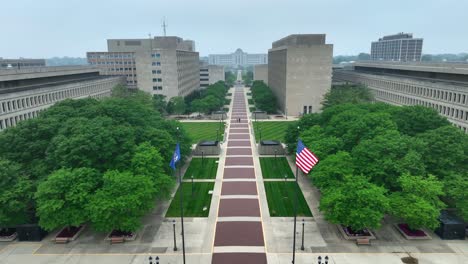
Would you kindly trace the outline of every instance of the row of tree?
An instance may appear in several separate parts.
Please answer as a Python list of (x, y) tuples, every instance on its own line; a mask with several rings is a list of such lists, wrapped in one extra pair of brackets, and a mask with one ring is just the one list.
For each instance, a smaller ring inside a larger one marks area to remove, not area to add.
[(276, 113), (278, 108), (277, 104), (277, 100), (275, 96), (269, 87), (262, 81), (253, 81), (251, 88), (252, 95), (252, 99), (254, 100), (255, 107), (259, 110), (265, 111), (268, 113)]
[(0, 227), (13, 227), (21, 224), (38, 222), (46, 231), (66, 226), (77, 226), (84, 223), (91, 223), (94, 229), (101, 231), (119, 230), (124, 231), (134, 231), (141, 226), (141, 217), (155, 206), (157, 198), (167, 198), (174, 183), (169, 165), (177, 141), (181, 142), (181, 150), (183, 157), (190, 152), (190, 139), (176, 121), (166, 121), (154, 108), (151, 96), (141, 92), (131, 93), (114, 92), (115, 97), (98, 101), (94, 99), (66, 100), (58, 103), (42, 113), (38, 118), (23, 121), (16, 126), (0, 133), (0, 214)]
[(214, 111), (220, 110), (226, 103), (226, 96), (228, 89), (222, 81), (217, 82), (217, 83), (210, 85), (206, 88), (202, 90), (194, 92), (195, 93), (185, 98), (186, 103), (190, 112), (197, 112), (202, 113), (209, 114)]
[[(379, 227), (384, 215), (389, 214), (404, 221), (413, 229), (424, 227), (433, 229), (437, 227), (440, 210), (448, 206), (456, 209), (460, 216), (468, 221), (468, 176), (466, 172), (468, 168), (468, 136), (452, 125), (432, 109), (420, 106), (406, 106), (400, 107), (379, 103), (361, 103), (372, 98), (358, 100), (352, 99), (368, 92), (358, 91), (349, 93), (341, 91), (343, 88), (333, 89), (325, 98), (328, 103), (322, 113), (306, 115), (289, 127), (285, 139), (290, 151), (294, 151), (298, 136), (320, 159), (319, 164), (311, 171), (310, 176), (313, 182), (322, 192), (320, 208), (331, 222), (349, 226), (356, 230)], [(339, 99), (339, 94), (348, 97)], [(356, 101), (356, 104), (341, 102)]]

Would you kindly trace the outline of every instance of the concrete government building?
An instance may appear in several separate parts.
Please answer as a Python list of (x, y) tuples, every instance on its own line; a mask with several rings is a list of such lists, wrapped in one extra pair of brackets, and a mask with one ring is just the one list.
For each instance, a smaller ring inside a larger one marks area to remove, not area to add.
[(151, 94), (160, 94), (164, 95), (169, 99), (176, 96), (185, 96), (189, 94), (200, 87), (200, 78), (199, 53), (195, 51), (195, 41), (185, 40), (179, 37), (169, 36), (167, 37), (157, 37), (145, 39), (111, 39), (107, 40), (108, 52), (87, 52), (87, 58), (89, 63), (97, 66), (101, 69), (101, 74), (105, 75), (120, 76), (125, 76), (127, 80), (127, 84), (129, 88), (137, 88)]
[(395, 105), (420, 105), (432, 108), (447, 118), (450, 122), (464, 131), (468, 133), (468, 64), (454, 63), (433, 63), (411, 62), (388, 62), (369, 61), (365, 62), (356, 62), (352, 66), (333, 70), (333, 82), (348, 82), (366, 85), (370, 88), (374, 95), (376, 100)]
[(125, 83), (125, 78), (118, 76), (100, 76), (98, 67), (86, 66), (63, 66), (59, 67), (39, 67), (16, 69), (0, 70), (0, 131), (6, 128), (14, 126), (20, 121), (36, 117), (40, 112), (58, 102), (70, 98), (78, 99), (83, 98), (103, 98), (111, 95), (111, 89), (116, 85)]
[(14, 68), (18, 69), (36, 67), (42, 67), (46, 66), (46, 62), (45, 59), (27, 59), (23, 58), (17, 59), (5, 59), (0, 57), (0, 69), (12, 69)]
[(234, 53), (228, 54), (213, 54), (209, 55), (208, 60), (209, 64), (216, 65), (230, 66), (234, 67), (241, 66), (251, 66), (259, 64), (268, 64), (268, 58), (267, 54), (250, 54), (242, 51), (242, 49), (237, 49)]
[(253, 79), (255, 80), (262, 81), (266, 84), (268, 84), (268, 65), (266, 64), (262, 64), (258, 65), (255, 65), (253, 71)]
[(371, 60), (398, 61), (421, 61), (422, 48), (423, 44), (423, 38), (413, 38), (412, 34), (408, 33), (400, 33), (393, 35), (385, 36), (377, 41), (371, 44)]
[(268, 84), (277, 98), (281, 110), (288, 115), (298, 115), (319, 112), (321, 108), (322, 97), (331, 89), (332, 67), (333, 45), (325, 43), (326, 34), (300, 34), (298, 35), (290, 35), (273, 43), (268, 55), (269, 60), (268, 67)]
[(200, 87), (202, 88), (206, 88), (206, 87), (219, 81), (225, 81), (225, 77), (224, 66), (218, 65), (209, 65), (203, 62), (200, 62)]

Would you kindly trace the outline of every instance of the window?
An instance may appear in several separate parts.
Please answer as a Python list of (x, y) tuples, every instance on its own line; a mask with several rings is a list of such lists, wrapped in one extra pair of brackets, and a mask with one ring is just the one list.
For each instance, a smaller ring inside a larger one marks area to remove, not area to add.
[(152, 81), (155, 82), (162, 82), (162, 79), (160, 78), (153, 78)]
[(162, 90), (162, 86), (153, 86), (153, 91), (160, 90)]
[(152, 62), (152, 66), (161, 66), (161, 64), (158, 60), (158, 62)]
[(161, 74), (161, 70), (152, 70), (152, 74)]
[(312, 106), (309, 106), (309, 113), (312, 113)]
[(152, 56), (154, 58), (159, 58), (162, 56), (158, 53), (153, 53)]
[(303, 106), (303, 114), (307, 114), (307, 106)]

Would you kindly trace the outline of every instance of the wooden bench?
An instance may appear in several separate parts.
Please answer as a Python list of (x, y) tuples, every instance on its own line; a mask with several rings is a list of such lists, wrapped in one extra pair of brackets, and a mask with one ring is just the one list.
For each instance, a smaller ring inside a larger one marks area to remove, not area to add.
[(124, 237), (111, 237), (110, 242), (112, 244), (123, 243), (124, 241)]
[(359, 238), (361, 239), (356, 239), (356, 244), (359, 245), (371, 245), (370, 240), (369, 238)]
[(56, 237), (55, 239), (55, 243), (58, 244), (65, 244), (69, 242), (69, 239), (66, 237)]

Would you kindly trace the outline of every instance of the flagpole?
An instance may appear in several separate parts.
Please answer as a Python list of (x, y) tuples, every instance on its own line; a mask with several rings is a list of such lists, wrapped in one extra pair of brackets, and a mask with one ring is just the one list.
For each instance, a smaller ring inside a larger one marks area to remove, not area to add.
[(293, 243), (293, 253), (292, 264), (296, 263), (295, 262), (295, 253), (296, 235), (296, 228), (297, 210), (297, 196), (298, 178), (298, 167), (296, 164), (296, 172), (295, 181), (296, 185), (294, 186), (295, 190), (294, 195), (295, 193), (294, 202), (294, 224)]
[[(181, 175), (181, 166), (179, 166), (179, 172), (178, 176), (179, 180), (180, 198), (181, 218), (181, 222), (182, 238), (182, 242), (183, 258), (183, 262), (184, 264), (186, 263), (185, 256), (185, 246), (184, 229), (183, 210), (183, 183)], [(179, 127), (177, 127), (177, 144), (179, 144)]]

